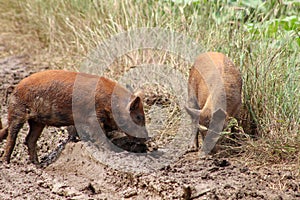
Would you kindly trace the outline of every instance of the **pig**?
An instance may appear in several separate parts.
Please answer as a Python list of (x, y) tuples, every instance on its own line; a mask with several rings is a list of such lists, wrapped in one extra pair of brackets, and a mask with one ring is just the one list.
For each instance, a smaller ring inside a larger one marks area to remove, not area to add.
[[(45, 126), (53, 126), (55, 127), (68, 126), (68, 130), (73, 130), (71, 134), (76, 134), (75, 123), (85, 126), (95, 126), (88, 120), (95, 116), (96, 120), (99, 124), (99, 128), (103, 129), (105, 132), (119, 129), (123, 125), (124, 131), (129, 137), (140, 137), (148, 138), (148, 133), (145, 124), (145, 116), (141, 97), (139, 93), (132, 93), (117, 83), (107, 78), (94, 75), (76, 72), (60, 70), (47, 70), (33, 74), (26, 78), (20, 81), (13, 91), (10, 97), (8, 107), (8, 125), (0, 131), (0, 142), (7, 137), (7, 142), (3, 158), (3, 162), (9, 163), (16, 142), (17, 134), (27, 120), (29, 127), (29, 132), (25, 139), (25, 143), (28, 148), (29, 160), (35, 164), (39, 164), (36, 147), (37, 141)], [(119, 122), (123, 123), (118, 127)], [(117, 120), (114, 115), (118, 118)]]
[[(194, 64), (189, 73), (188, 86), (188, 105), (185, 107), (187, 112), (192, 118), (192, 130), (194, 137), (193, 143), (190, 150), (195, 150), (199, 149), (198, 138), (199, 131), (201, 134), (203, 143), (202, 150), (202, 154), (206, 155), (210, 153), (216, 153), (218, 149), (218, 145), (216, 145), (219, 134), (226, 124), (228, 117), (238, 117), (238, 115), (241, 104), (242, 80), (240, 71), (235, 66), (229, 58), (223, 54), (218, 52), (207, 52), (199, 55), (196, 59)], [(213, 130), (209, 130), (209, 127), (213, 127)]]

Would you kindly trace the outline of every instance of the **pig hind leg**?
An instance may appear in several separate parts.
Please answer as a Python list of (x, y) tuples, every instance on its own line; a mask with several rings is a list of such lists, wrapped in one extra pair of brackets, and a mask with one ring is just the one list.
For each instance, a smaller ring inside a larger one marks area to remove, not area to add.
[(26, 144), (28, 148), (29, 158), (32, 163), (37, 164), (39, 163), (37, 153), (36, 146), (37, 141), (41, 134), (45, 126), (44, 124), (39, 123), (32, 120), (30, 120), (28, 121), (29, 125), (29, 132), (27, 136), (26, 135), (25, 144)]
[(7, 138), (8, 132), (8, 127), (6, 127), (1, 130), (0, 131), (0, 142), (2, 142), (2, 140)]
[(199, 138), (198, 140), (199, 134), (199, 130), (197, 129), (191, 132), (193, 132), (192, 138), (193, 136), (191, 143), (188, 148), (188, 152), (194, 152), (198, 151), (199, 147)]
[(4, 155), (3, 156), (3, 161), (9, 163), (10, 161), (11, 155), (13, 150), (15, 146), (16, 140), (18, 133), (23, 126), (24, 122), (22, 121), (16, 120), (14, 120), (10, 122), (8, 127), (4, 129), (1, 130), (1, 140), (5, 138), (7, 135), (7, 142)]

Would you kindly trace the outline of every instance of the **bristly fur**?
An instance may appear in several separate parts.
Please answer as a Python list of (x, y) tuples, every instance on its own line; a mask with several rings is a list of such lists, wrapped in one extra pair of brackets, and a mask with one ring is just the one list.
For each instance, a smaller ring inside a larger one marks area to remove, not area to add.
[[(88, 74), (59, 70), (49, 70), (36, 73), (22, 80), (15, 88), (9, 100), (8, 113), (8, 126), (1, 130), (0, 135), (0, 141), (7, 137), (7, 142), (5, 152), (3, 158), (4, 162), (10, 162), (10, 158), (16, 142), (17, 134), (25, 122), (28, 122), (30, 129), (25, 142), (28, 147), (30, 160), (34, 163), (38, 164), (38, 159), (36, 149), (36, 143), (42, 131), (45, 126), (74, 126), (74, 118), (79, 119), (81, 123), (86, 123), (87, 126), (93, 126), (89, 120), (95, 109), (97, 119), (102, 129), (106, 131), (115, 130), (119, 128), (112, 113), (112, 96), (115, 96), (116, 112), (121, 119), (125, 124), (127, 128), (134, 123), (141, 129), (127, 129), (130, 135), (132, 130), (133, 135), (138, 135), (133, 132), (143, 132), (146, 137), (147, 133), (145, 126), (145, 120), (143, 107), (141, 98), (130, 92), (115, 82), (106, 78)], [(75, 80), (77, 84), (76, 92), (74, 92)], [(130, 110), (127, 110), (128, 106)]]

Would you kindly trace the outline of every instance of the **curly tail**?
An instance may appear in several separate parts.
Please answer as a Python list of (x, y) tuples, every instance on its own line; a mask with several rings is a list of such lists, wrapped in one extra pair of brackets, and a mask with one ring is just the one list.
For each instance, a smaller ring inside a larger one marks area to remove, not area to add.
[(3, 128), (2, 123), (0, 118), (0, 141), (1, 143), (4, 138), (5, 140), (8, 134), (8, 127)]

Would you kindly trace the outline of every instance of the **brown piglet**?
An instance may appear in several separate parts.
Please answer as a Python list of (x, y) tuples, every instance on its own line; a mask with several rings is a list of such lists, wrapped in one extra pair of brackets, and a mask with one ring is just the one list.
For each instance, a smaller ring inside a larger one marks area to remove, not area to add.
[(221, 53), (215, 52), (209, 52), (201, 54), (197, 57), (193, 66), (190, 71), (188, 83), (188, 106), (185, 107), (192, 120), (192, 130), (195, 137), (193, 143), (192, 150), (196, 150), (199, 146), (198, 141), (198, 134), (201, 133), (203, 143), (202, 150), (203, 154), (215, 153), (217, 150), (216, 144), (220, 133), (226, 124), (226, 120), (229, 117), (237, 117), (241, 104), (242, 79), (239, 71), (228, 57)]
[[(143, 107), (142, 100), (139, 94), (134, 94), (113, 81), (104, 77), (82, 73), (60, 70), (48, 70), (33, 74), (21, 81), (15, 88), (9, 100), (8, 111), (8, 125), (0, 131), (0, 142), (7, 137), (7, 143), (3, 157), (3, 161), (9, 163), (16, 141), (17, 136), (24, 123), (28, 121), (29, 127), (29, 132), (25, 140), (28, 150), (30, 161), (36, 164), (39, 163), (37, 154), (36, 145), (37, 141), (45, 126), (56, 126), (54, 127), (69, 126), (75, 133), (78, 127), (95, 127), (100, 129), (105, 132), (118, 129), (123, 129), (125, 133), (129, 136), (144, 138), (148, 138), (148, 134), (145, 125), (145, 117)], [(96, 119), (97, 125), (94, 124), (93, 118)]]

